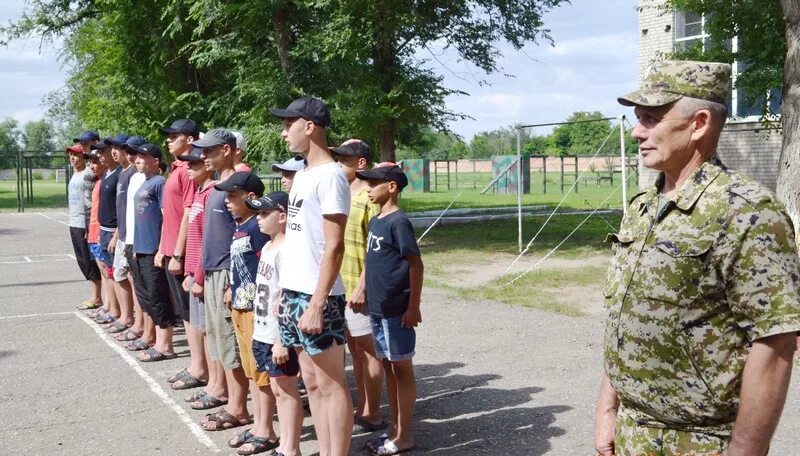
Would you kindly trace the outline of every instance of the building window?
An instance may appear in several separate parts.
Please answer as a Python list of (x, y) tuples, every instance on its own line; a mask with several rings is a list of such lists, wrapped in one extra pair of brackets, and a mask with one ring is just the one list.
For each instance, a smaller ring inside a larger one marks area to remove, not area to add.
[[(705, 16), (693, 12), (677, 11), (675, 15), (674, 40), (674, 52), (704, 52), (710, 38), (705, 27)], [(734, 88), (729, 95), (727, 101), (729, 110), (728, 117), (737, 119), (760, 117), (763, 113), (756, 107), (766, 100), (769, 113), (774, 114), (779, 113), (782, 99), (782, 93), (780, 89), (774, 89), (750, 102), (745, 90)], [(732, 86), (736, 87), (736, 77), (746, 69), (746, 62), (735, 61), (732, 66)], [(725, 43), (725, 47), (730, 49), (735, 53), (738, 49), (738, 41), (735, 37), (730, 43)]]

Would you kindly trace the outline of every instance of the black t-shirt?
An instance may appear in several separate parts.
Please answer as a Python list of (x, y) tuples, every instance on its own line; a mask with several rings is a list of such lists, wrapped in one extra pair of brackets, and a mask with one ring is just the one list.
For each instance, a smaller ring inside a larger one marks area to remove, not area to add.
[(367, 302), (370, 314), (379, 317), (400, 317), (408, 307), (410, 295), (409, 263), (405, 257), (409, 255), (420, 255), (411, 222), (402, 210), (397, 211), (383, 217), (379, 216), (373, 217), (369, 224), (365, 265)]
[(117, 223), (116, 202), (117, 196), (117, 186), (122, 169), (120, 165), (113, 170), (109, 171), (104, 174), (100, 190), (100, 202), (98, 210), (98, 221), (101, 226), (107, 228), (117, 228)]

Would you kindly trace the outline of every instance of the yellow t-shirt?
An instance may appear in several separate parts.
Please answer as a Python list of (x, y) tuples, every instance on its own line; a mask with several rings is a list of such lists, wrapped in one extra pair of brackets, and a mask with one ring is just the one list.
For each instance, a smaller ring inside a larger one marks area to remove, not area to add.
[(380, 205), (371, 203), (367, 195), (369, 191), (365, 189), (351, 196), (350, 210), (344, 235), (345, 252), (340, 272), (345, 289), (345, 295), (348, 299), (357, 285), (364, 266), (366, 251), (366, 243), (369, 222), (372, 217), (380, 213)]

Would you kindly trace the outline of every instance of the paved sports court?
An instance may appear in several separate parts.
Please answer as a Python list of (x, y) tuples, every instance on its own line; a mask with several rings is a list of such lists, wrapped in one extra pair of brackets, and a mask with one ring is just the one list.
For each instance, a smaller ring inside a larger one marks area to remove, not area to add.
[[(126, 454), (158, 455), (235, 454), (225, 443), (233, 431), (205, 432), (197, 424), (205, 412), (191, 410), (183, 400), (186, 391), (171, 391), (165, 379), (184, 366), (187, 347), (182, 335), (176, 339), (177, 360), (143, 364), (74, 308), (88, 289), (72, 257), (65, 212), (0, 213), (0, 422), (0, 455), (93, 455)], [(419, 330), (417, 355), (418, 399), (416, 412), (418, 449), (410, 454), (592, 455), (593, 407), (600, 369), (601, 321), (596, 317), (572, 318), (489, 302), (468, 301), (426, 288), (423, 299), (423, 322)], [(800, 379), (795, 375), (771, 455), (800, 455), (796, 431), (800, 426)], [(317, 451), (308, 417), (301, 446), (306, 456)], [(354, 437), (352, 454), (369, 454), (361, 448), (367, 436)]]

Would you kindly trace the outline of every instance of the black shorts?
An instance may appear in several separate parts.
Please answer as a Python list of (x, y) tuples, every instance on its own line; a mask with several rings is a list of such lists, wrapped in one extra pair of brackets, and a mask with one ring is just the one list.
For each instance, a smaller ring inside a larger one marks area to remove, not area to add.
[(86, 280), (93, 281), (99, 281), (101, 278), (99, 269), (90, 251), (86, 238), (86, 229), (74, 227), (70, 227), (70, 236), (76, 260), (79, 267)]
[[(169, 297), (169, 287), (167, 283), (166, 273), (164, 269), (155, 267), (153, 254), (137, 254), (135, 260), (137, 273), (134, 277), (134, 286), (142, 308), (153, 320), (155, 324), (161, 328), (168, 328), (174, 326), (175, 320), (175, 313)], [(145, 298), (146, 306), (142, 300), (143, 296)]]
[(164, 270), (174, 306), (175, 313), (184, 321), (190, 321), (189, 293), (183, 290), (183, 282), (185, 278), (184, 274), (174, 275), (169, 272), (168, 267), (171, 257), (164, 257)]
[(292, 347), (288, 347), (289, 358), (286, 363), (278, 365), (273, 362), (272, 355), (272, 349), (273, 345), (254, 340), (252, 342), (253, 350), (253, 354), (259, 372), (267, 372), (271, 378), (290, 377), (297, 376), (300, 369), (298, 357), (296, 350)]

